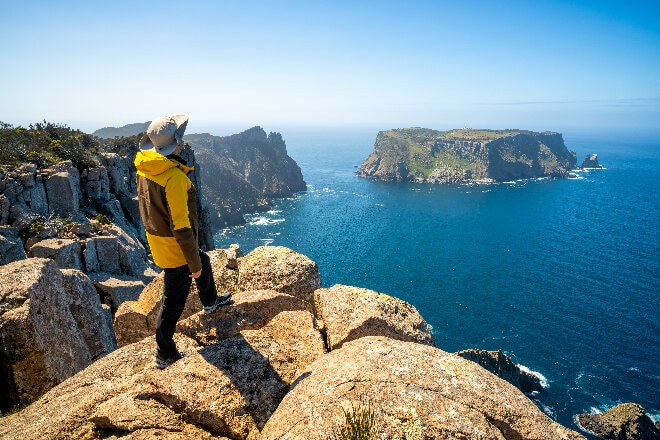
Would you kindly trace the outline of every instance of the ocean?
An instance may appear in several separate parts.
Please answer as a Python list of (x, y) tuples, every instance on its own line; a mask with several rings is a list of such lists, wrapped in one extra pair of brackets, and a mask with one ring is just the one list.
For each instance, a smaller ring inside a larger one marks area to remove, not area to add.
[(238, 243), (245, 253), (261, 245), (284, 245), (316, 261), (325, 288), (338, 283), (362, 287), (395, 296), (413, 304), (432, 327), (437, 346), (448, 353), (468, 348), (505, 351), (514, 361), (543, 377), (544, 391), (530, 396), (544, 412), (565, 426), (578, 430), (576, 414), (603, 411), (621, 402), (639, 402), (655, 420), (660, 420), (660, 138), (631, 132), (622, 134), (580, 130), (562, 134), (568, 148), (577, 152), (578, 166), (587, 153), (597, 153), (603, 169), (580, 171), (577, 178), (564, 180), (540, 179), (485, 185), (441, 185), (377, 182), (355, 176), (356, 169), (372, 151), (377, 130), (358, 129), (282, 130), (289, 154), (300, 166), (309, 189), (290, 199), (278, 200), (272, 211), (250, 215), (248, 225), (215, 231), (216, 247)]

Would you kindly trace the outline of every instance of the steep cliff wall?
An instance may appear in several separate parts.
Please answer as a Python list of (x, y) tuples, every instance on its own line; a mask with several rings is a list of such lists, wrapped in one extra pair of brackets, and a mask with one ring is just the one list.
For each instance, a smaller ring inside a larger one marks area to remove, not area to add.
[(358, 174), (360, 176), (392, 181), (409, 181), (452, 184), (485, 181), (503, 181), (546, 176), (566, 177), (568, 170), (575, 168), (576, 156), (565, 147), (561, 134), (548, 132), (544, 133), (516, 130), (477, 130), (467, 129), (442, 132), (423, 128), (410, 128), (378, 132), (373, 152), (363, 163)]
[(205, 194), (214, 214), (211, 220), (213, 224), (220, 227), (228, 225), (244, 223), (243, 214), (269, 209), (272, 198), (291, 197), (297, 192), (306, 190), (301, 170), (294, 160), (288, 156), (285, 143), (280, 133), (271, 133), (267, 135), (261, 127), (254, 127), (239, 134), (223, 137), (219, 137), (208, 134), (195, 134), (185, 136), (185, 140), (193, 146), (198, 160), (201, 164), (201, 174)]
[[(220, 137), (206, 133), (185, 135), (184, 140), (194, 148), (203, 187), (204, 203), (208, 202), (209, 222), (215, 227), (245, 224), (244, 214), (268, 210), (271, 206), (271, 199), (290, 197), (297, 192), (306, 190), (306, 186), (300, 169), (294, 160), (287, 154), (285, 142), (280, 133), (272, 132), (268, 134), (260, 127), (256, 126), (238, 134)], [(105, 138), (112, 138), (116, 136), (134, 136), (146, 130), (147, 123), (141, 124), (132, 124), (117, 128), (108, 127), (95, 131), (93, 135)]]

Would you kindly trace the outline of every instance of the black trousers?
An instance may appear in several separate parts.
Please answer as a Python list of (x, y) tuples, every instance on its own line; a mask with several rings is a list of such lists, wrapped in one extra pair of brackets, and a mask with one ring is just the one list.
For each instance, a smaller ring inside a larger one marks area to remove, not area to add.
[[(164, 269), (164, 290), (163, 299), (156, 326), (157, 356), (164, 358), (169, 358), (177, 355), (177, 349), (173, 338), (178, 320), (183, 312), (192, 283), (191, 273), (187, 265), (174, 268)], [(205, 306), (211, 305), (217, 297), (217, 292), (211, 268), (209, 255), (200, 250), (200, 256), (202, 264), (202, 271), (201, 276), (195, 279), (197, 290), (201, 303)]]

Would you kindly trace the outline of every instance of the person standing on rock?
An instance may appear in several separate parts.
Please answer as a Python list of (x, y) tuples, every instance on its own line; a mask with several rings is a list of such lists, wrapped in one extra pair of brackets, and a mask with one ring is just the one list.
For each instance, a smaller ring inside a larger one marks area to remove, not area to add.
[(195, 189), (187, 174), (193, 170), (179, 155), (184, 145), (183, 136), (189, 119), (186, 115), (163, 116), (151, 122), (146, 133), (141, 139), (134, 163), (137, 169), (137, 188), (140, 212), (148, 241), (155, 264), (164, 270), (164, 293), (156, 328), (157, 351), (155, 365), (162, 370), (184, 356), (177, 349), (173, 337), (177, 322), (183, 311), (194, 278), (204, 313), (209, 314), (231, 302), (231, 293), (218, 296), (208, 255), (198, 247), (198, 219)]

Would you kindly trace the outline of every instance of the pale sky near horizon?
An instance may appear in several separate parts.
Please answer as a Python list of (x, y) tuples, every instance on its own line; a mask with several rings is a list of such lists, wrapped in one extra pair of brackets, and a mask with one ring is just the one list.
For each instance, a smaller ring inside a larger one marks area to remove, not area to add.
[(574, 127), (650, 129), (660, 131), (660, 1), (332, 1), (147, 1), (0, 1), (2, 64), (0, 71), (0, 120), (16, 126), (47, 120), (90, 132), (101, 127), (148, 121), (163, 114), (184, 113), (192, 118), (187, 132), (201, 132), (218, 125), (253, 126), (372, 126), (384, 129), (413, 126), (446, 129), (466, 126), (477, 128), (518, 128), (559, 131)]

